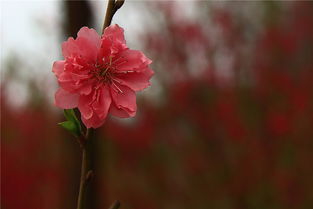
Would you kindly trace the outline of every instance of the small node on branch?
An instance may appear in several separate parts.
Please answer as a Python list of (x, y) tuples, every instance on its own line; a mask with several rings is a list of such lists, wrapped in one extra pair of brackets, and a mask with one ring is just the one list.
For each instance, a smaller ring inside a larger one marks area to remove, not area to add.
[(120, 203), (117, 199), (111, 206), (109, 209), (118, 209), (120, 207)]
[(114, 7), (115, 10), (118, 10), (120, 7), (121, 9), (121, 7), (124, 3), (126, 1), (122, 0), (116, 0)]
[(85, 180), (86, 182), (90, 181), (93, 177), (94, 176), (94, 172), (91, 170), (89, 170), (86, 175)]

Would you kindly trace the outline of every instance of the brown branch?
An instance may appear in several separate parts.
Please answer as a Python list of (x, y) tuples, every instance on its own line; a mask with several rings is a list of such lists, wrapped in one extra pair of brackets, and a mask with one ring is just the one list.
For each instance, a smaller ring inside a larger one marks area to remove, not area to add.
[(106, 14), (102, 30), (102, 34), (104, 31), (104, 29), (110, 25), (113, 17), (117, 10), (121, 8), (124, 3), (124, 0), (108, 0), (107, 11), (106, 9)]
[(85, 208), (86, 197), (87, 191), (87, 187), (93, 176), (93, 172), (91, 166), (90, 158), (92, 153), (92, 150), (90, 144), (91, 138), (89, 133), (91, 129), (88, 129), (86, 135), (82, 135), (78, 140), (79, 140), (82, 151), (82, 157), (81, 174), (79, 191), (77, 203), (77, 209), (81, 209)]

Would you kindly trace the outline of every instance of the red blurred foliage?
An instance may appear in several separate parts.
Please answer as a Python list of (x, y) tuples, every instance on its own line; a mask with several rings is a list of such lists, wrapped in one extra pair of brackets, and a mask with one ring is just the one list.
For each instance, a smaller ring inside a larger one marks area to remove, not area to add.
[(1, 176), (2, 180), (1, 187), (1, 206), (4, 208), (56, 208), (61, 207), (60, 201), (62, 193), (62, 184), (64, 184), (64, 171), (58, 162), (61, 160), (58, 155), (59, 149), (56, 138), (59, 138), (58, 129), (54, 122), (56, 118), (43, 108), (38, 109), (25, 107), (17, 110), (10, 106), (3, 97), (3, 93), (1, 91), (1, 135), (2, 139), (1, 144)]

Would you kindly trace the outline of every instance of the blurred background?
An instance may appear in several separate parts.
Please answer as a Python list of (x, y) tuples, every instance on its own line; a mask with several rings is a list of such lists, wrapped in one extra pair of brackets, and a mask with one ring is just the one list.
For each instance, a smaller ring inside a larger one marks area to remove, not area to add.
[[(126, 1), (112, 21), (125, 28), (125, 37), (130, 48), (142, 50), (153, 62), (152, 67), (155, 72), (151, 87), (138, 94), (138, 112), (135, 118), (121, 120), (110, 116), (102, 129), (98, 129), (93, 143), (95, 176), (88, 201), (91, 209), (107, 208), (114, 200), (119, 199), (123, 209), (308, 209), (313, 207), (313, 2), (305, 1), (248, 1), (244, 2), (216, 1)], [(73, 137), (56, 125), (64, 119), (61, 110), (53, 105), (57, 82), (51, 70), (53, 61), (62, 59), (60, 44), (70, 36), (75, 36), (80, 27), (87, 26), (101, 30), (107, 1), (1, 1), (1, 209), (75, 209), (80, 173), (80, 147)]]

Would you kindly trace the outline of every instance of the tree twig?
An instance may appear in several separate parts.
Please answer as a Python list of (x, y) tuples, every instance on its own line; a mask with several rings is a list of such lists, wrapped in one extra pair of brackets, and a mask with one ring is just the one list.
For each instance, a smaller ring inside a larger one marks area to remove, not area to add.
[(106, 14), (102, 30), (102, 34), (104, 31), (104, 29), (110, 25), (113, 17), (117, 10), (121, 8), (124, 3), (124, 0), (108, 0), (107, 11), (106, 9)]
[[(87, 193), (87, 187), (93, 176), (93, 172), (91, 166), (90, 158), (92, 153), (92, 150), (90, 144), (91, 139), (90, 138), (90, 134), (87, 134), (85, 136), (81, 136), (81, 139), (82, 143), (80, 143), (82, 150), (82, 157), (81, 174), (79, 190), (78, 198), (77, 203), (77, 209), (83, 209), (85, 206), (86, 199)], [(89, 133), (89, 129), (88, 132)]]

